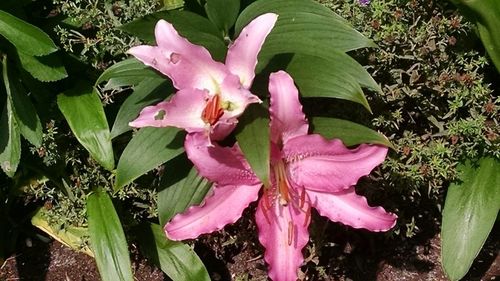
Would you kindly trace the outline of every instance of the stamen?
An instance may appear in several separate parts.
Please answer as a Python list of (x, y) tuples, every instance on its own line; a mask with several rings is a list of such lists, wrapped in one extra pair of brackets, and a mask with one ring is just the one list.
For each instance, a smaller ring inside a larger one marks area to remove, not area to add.
[(271, 226), (271, 221), (267, 213), (270, 208), (269, 203), (267, 200), (267, 197), (264, 193), (263, 198), (264, 202), (263, 203), (263, 209), (262, 211), (265, 218), (269, 225), (270, 224)]
[(220, 98), (218, 94), (216, 94), (208, 100), (205, 108), (202, 113), (202, 120), (211, 125), (214, 125), (224, 113), (224, 111), (221, 107)]
[(302, 209), (305, 203), (305, 188), (303, 188), (301, 193), (299, 205), (300, 207), (300, 209)]
[(309, 205), (306, 211), (306, 214), (304, 223), (304, 227), (307, 226), (310, 221), (311, 217), (311, 208)]
[(282, 161), (279, 161), (275, 167), (275, 178), (277, 182), (279, 195), (280, 195), (280, 204), (284, 206), (286, 206), (291, 199), (290, 197), (289, 188), (289, 184), (286, 176), (285, 167)]
[(269, 210), (271, 207), (269, 201), (268, 195), (265, 192), (263, 195), (262, 201), (263, 199), (263, 205), (265, 210)]
[(288, 245), (291, 246), (293, 239), (294, 226), (292, 222), (290, 220), (288, 223)]

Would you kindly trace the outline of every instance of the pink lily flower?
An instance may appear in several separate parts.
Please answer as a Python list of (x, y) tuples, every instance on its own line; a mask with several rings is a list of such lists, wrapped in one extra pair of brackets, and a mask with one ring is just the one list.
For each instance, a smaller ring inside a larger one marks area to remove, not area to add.
[[(298, 98), (298, 92), (291, 77), (285, 72), (281, 71), (270, 75), (269, 91), (271, 95), (270, 108), (271, 159), (270, 160), (271, 184), (270, 188), (264, 188), (256, 210), (256, 221), (259, 232), (259, 240), (265, 248), (265, 260), (269, 266), (269, 275), (272, 280), (279, 281), (297, 280), (297, 272), (303, 261), (302, 250), (309, 238), (308, 227), (311, 216), (311, 208), (315, 208), (321, 215), (333, 221), (340, 222), (355, 228), (363, 228), (373, 231), (387, 231), (395, 225), (397, 216), (387, 212), (381, 207), (370, 207), (365, 197), (356, 194), (354, 186), (360, 177), (367, 175), (384, 160), (388, 149), (384, 146), (363, 144), (354, 149), (347, 149), (340, 140), (327, 140), (316, 134), (308, 134), (308, 124)], [(177, 215), (164, 227), (168, 239), (177, 240), (191, 239), (221, 229), (226, 225), (239, 219), (244, 209), (252, 202), (258, 199), (262, 184), (252, 171), (236, 143), (233, 147), (204, 146), (199, 134), (189, 134), (186, 139), (185, 146), (188, 156), (201, 175), (214, 182), (211, 195), (199, 206), (190, 207), (186, 212)]]
[(225, 64), (213, 60), (209, 52), (204, 47), (193, 44), (178, 34), (173, 25), (163, 20), (159, 20), (155, 28), (155, 35), (157, 46), (142, 45), (131, 48), (128, 52), (147, 65), (152, 67), (171, 79), (175, 88), (179, 90), (169, 101), (164, 101), (152, 106), (145, 107), (137, 119), (128, 124), (133, 127), (143, 127), (147, 126), (158, 127), (172, 126), (184, 129), (189, 133), (202, 132), (214, 139), (221, 139), (231, 132), (237, 122), (237, 117), (241, 115), (248, 104), (261, 102), (259, 98), (249, 91), (255, 75), (254, 71), (257, 64), (257, 56), (267, 36), (273, 28), (278, 16), (272, 13), (267, 13), (256, 18), (243, 29), (238, 37), (228, 49)]

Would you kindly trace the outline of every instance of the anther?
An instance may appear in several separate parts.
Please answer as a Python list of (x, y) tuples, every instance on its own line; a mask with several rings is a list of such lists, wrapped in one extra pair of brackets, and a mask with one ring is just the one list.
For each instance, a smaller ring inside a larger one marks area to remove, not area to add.
[(304, 227), (307, 226), (310, 221), (311, 217), (311, 208), (309, 205), (306, 211), (306, 214), (304, 222)]
[(202, 113), (202, 118), (205, 122), (211, 124), (209, 125), (214, 125), (224, 113), (224, 111), (221, 107), (220, 103), (220, 99), (219, 95), (216, 94), (208, 100), (205, 108)]
[(294, 226), (292, 222), (290, 220), (288, 223), (288, 245), (291, 246), (292, 244), (293, 238)]

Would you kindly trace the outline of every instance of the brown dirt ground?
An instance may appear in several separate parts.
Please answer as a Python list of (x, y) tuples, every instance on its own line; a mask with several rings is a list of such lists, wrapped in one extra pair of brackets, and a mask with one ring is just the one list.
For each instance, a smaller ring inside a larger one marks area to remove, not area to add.
[[(396, 245), (377, 234), (350, 229), (330, 222), (325, 222), (326, 233), (337, 233), (333, 236), (328, 235), (328, 240), (336, 243), (324, 243), (320, 250), (305, 249), (306, 262), (301, 269), (303, 273), (301, 280), (352, 281), (447, 281), (439, 264), (440, 243), (439, 236), (435, 235), (423, 243), (409, 243)], [(18, 254), (7, 259), (0, 269), (0, 281), (100, 281), (94, 260), (85, 254), (75, 252), (55, 241), (47, 243), (35, 239), (27, 241)], [(195, 244), (195, 248), (210, 272), (211, 278), (216, 281), (241, 280), (266, 281), (266, 267), (262, 257), (262, 249), (256, 241), (254, 226), (244, 220), (216, 234), (204, 236)], [(498, 224), (464, 281), (487, 281), (500, 280), (499, 229)], [(169, 280), (161, 271), (139, 255), (137, 249), (132, 247), (132, 258), (135, 280), (142, 281), (160, 281)]]

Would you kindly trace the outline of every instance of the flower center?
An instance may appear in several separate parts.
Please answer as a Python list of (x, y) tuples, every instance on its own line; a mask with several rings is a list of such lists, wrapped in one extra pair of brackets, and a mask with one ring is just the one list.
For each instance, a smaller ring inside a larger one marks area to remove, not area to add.
[(221, 105), (220, 98), (218, 94), (216, 94), (208, 99), (206, 106), (203, 111), (202, 114), (202, 120), (207, 123), (211, 125), (214, 125), (224, 113), (224, 111)]

